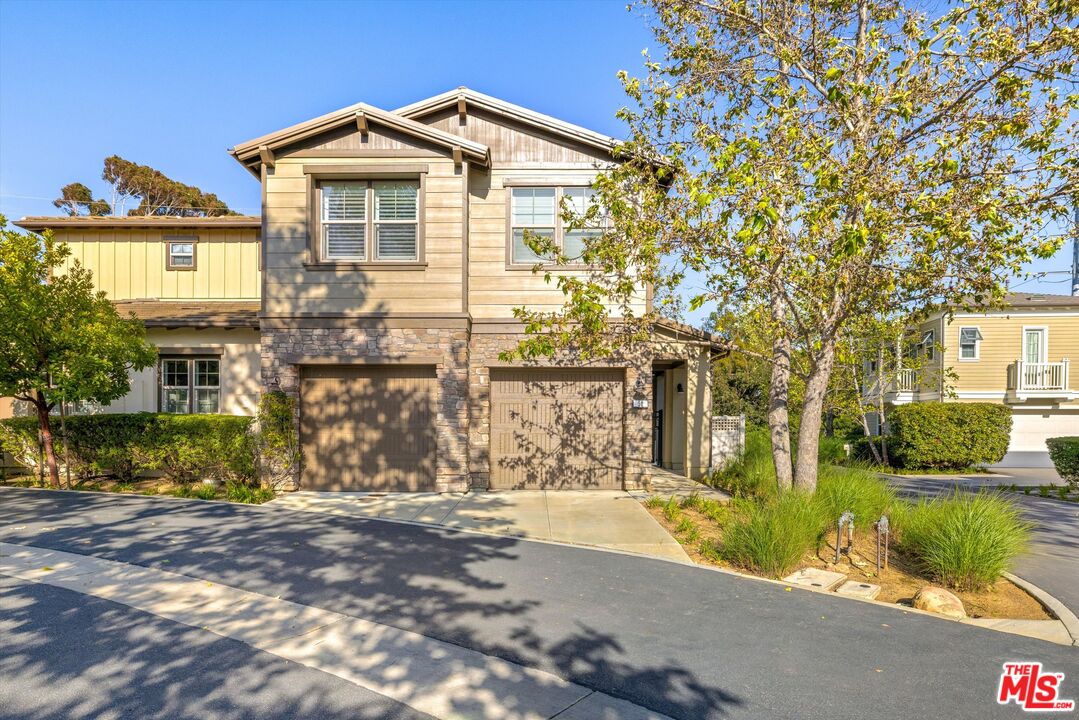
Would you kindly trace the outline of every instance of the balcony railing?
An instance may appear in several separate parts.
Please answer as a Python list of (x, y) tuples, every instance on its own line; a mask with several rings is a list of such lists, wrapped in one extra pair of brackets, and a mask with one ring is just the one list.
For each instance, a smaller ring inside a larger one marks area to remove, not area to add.
[(916, 370), (911, 369), (900, 369), (897, 374), (895, 383), (896, 391), (903, 393), (913, 392), (917, 384)]
[(1018, 392), (1035, 392), (1042, 393), (1058, 391), (1064, 392), (1069, 390), (1069, 362), (1066, 358), (1059, 362), (1035, 363), (1018, 360), (1009, 369), (1009, 389)]

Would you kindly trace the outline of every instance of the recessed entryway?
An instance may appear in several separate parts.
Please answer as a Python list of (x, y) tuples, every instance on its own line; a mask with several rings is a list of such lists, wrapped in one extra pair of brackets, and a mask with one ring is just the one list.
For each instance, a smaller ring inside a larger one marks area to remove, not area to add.
[(437, 393), (436, 369), (432, 366), (386, 365), (315, 366), (301, 368), (300, 430), (303, 458), (302, 488), (307, 490), (398, 491), (420, 491), (435, 489), (435, 401)]

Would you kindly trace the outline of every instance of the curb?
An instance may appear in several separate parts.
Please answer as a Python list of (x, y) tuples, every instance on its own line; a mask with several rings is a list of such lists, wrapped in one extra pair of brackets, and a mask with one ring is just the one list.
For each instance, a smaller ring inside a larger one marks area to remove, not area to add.
[[(572, 548), (589, 551), (607, 553), (659, 562), (663, 562), (696, 569), (823, 595), (843, 601), (859, 602), (893, 610), (965, 625), (995, 632), (1006, 632), (995, 628), (972, 625), (935, 613), (883, 601), (840, 595), (836, 593), (788, 583), (781, 580), (743, 573), (729, 568), (699, 564), (690, 559), (685, 561), (614, 548), (515, 535), (494, 533), (470, 528), (461, 528), (403, 519), (327, 513), (320, 511), (273, 506), (269, 503), (256, 504), (234, 503), (226, 501), (168, 496), (146, 496), (122, 493), (89, 493), (97, 495), (116, 495), (143, 498), (206, 503), (256, 508), (263, 512), (296, 512), (338, 517), (347, 517), (372, 522), (382, 522), (406, 525), (454, 533), (506, 538), (518, 541)], [(1072, 640), (1072, 646), (1079, 647), (1079, 619), (1058, 599), (1031, 583), (1009, 573), (1004, 573), (1004, 577), (1030, 594), (1051, 612), (1064, 626)], [(84, 494), (88, 491), (40, 488), (18, 488)], [(1019, 633), (1010, 633), (1041, 640), (1047, 640)]]
[(1072, 646), (1079, 646), (1079, 618), (1061, 601), (1040, 587), (1009, 572), (1004, 572), (1003, 576), (1035, 598), (1040, 603), (1062, 623), (1072, 639)]

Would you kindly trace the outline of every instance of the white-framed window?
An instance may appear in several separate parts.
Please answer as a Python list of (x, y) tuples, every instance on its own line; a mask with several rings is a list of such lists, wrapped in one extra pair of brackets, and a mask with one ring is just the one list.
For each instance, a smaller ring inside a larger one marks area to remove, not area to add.
[(557, 223), (556, 187), (516, 187), (511, 189), (511, 240), (510, 263), (533, 265), (551, 260), (537, 254), (525, 243), (525, 234), (526, 230), (541, 238), (554, 239)]
[(1048, 329), (1044, 327), (1024, 327), (1023, 332), (1023, 358), (1026, 363), (1033, 364), (1046, 363), (1048, 360)]
[(331, 261), (360, 262), (415, 262), (420, 259), (419, 242), (420, 184), (418, 180), (331, 180), (319, 184), (320, 200), (321, 259)]
[(418, 260), (418, 206), (419, 184), (415, 181), (375, 181), (372, 186), (375, 210), (375, 260), (414, 261)]
[(173, 270), (194, 270), (196, 267), (196, 258), (195, 253), (196, 243), (194, 238), (185, 238), (181, 239), (175, 239), (167, 241), (167, 246), (166, 269)]
[(927, 330), (923, 332), (921, 343), (920, 343), (923, 349), (925, 359), (928, 361), (933, 361), (935, 357), (935, 345), (936, 343), (934, 330)]
[(979, 359), (980, 355), (980, 344), (982, 337), (979, 327), (959, 327), (959, 359), (963, 361), (974, 361)]
[(570, 228), (563, 220), (563, 208), (567, 209), (579, 217), (584, 217), (597, 201), (597, 193), (593, 188), (582, 186), (559, 187), (549, 186), (515, 187), (511, 189), (509, 261), (511, 265), (534, 265), (538, 263), (551, 262), (553, 258), (539, 256), (528, 247), (524, 239), (526, 229), (539, 237), (549, 238), (570, 261), (580, 261), (591, 239), (602, 235), (608, 223), (607, 215), (600, 213), (594, 214), (584, 226)]
[(321, 254), (324, 259), (331, 260), (362, 261), (366, 259), (367, 241), (367, 205), (368, 183), (360, 181), (335, 181), (322, 183), (320, 189)]
[(184, 414), (191, 413), (213, 414), (220, 411), (220, 396), (221, 382), (219, 358), (179, 357), (161, 358), (160, 375), (160, 407), (163, 412)]

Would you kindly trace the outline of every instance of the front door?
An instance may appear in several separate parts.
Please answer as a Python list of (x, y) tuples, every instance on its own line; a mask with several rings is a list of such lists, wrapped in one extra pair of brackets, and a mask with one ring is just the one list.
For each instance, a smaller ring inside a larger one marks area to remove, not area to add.
[(1034, 364), (1047, 362), (1047, 351), (1046, 332), (1045, 328), (1026, 328), (1024, 331), (1024, 349), (1023, 356), (1026, 363)]

